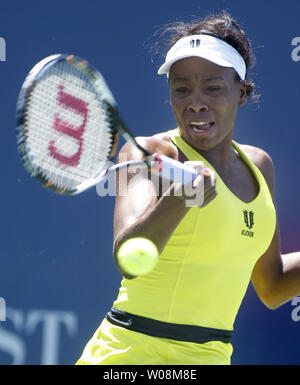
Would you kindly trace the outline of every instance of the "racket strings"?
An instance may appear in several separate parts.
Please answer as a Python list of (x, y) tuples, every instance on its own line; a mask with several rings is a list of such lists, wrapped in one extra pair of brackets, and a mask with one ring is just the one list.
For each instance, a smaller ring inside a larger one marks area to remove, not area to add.
[(30, 154), (30, 161), (36, 164), (36, 172), (51, 184), (62, 189), (72, 190), (81, 183), (98, 175), (101, 171), (107, 168), (107, 162), (113, 143), (113, 139), (111, 131), (111, 123), (105, 107), (101, 102), (94, 88), (90, 77), (85, 72), (66, 62), (58, 62), (47, 71), (39, 80), (33, 88), (28, 99), (28, 103), (25, 114), (26, 144)]

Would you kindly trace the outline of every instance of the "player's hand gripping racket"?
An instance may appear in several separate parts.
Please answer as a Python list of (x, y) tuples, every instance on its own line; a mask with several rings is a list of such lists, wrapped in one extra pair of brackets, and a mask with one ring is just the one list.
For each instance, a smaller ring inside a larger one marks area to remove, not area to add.
[(17, 140), (19, 152), (27, 170), (48, 188), (60, 193), (69, 194), (79, 193), (95, 185), (107, 176), (109, 172), (132, 165), (141, 165), (141, 161), (133, 161), (120, 163), (111, 167), (111, 160), (115, 157), (118, 143), (118, 132), (122, 135), (126, 141), (130, 141), (143, 153), (144, 159), (143, 163), (149, 166), (153, 165), (153, 161), (160, 170), (170, 170), (170, 180), (188, 183), (195, 179), (197, 174), (195, 170), (181, 163), (163, 155), (151, 154), (139, 145), (126, 127), (117, 110), (117, 104), (111, 92), (99, 71), (93, 67), (86, 61), (71, 55), (56, 54), (46, 58), (35, 65), (26, 78), (19, 95), (17, 107)]

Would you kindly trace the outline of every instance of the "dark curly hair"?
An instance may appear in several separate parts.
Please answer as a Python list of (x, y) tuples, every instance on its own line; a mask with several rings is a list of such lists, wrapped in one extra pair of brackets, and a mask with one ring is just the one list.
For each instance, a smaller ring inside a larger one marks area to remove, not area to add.
[[(167, 36), (166, 47), (167, 51), (180, 39), (186, 36), (197, 34), (204, 34), (216, 37), (224, 41), (236, 49), (244, 59), (246, 66), (246, 76), (245, 81), (248, 100), (253, 102), (257, 102), (260, 96), (255, 91), (255, 83), (248, 78), (249, 70), (255, 63), (255, 58), (250, 41), (244, 31), (233, 17), (227, 12), (224, 11), (215, 15), (210, 15), (200, 20), (195, 20), (189, 23), (180, 21), (169, 24), (158, 32), (161, 38)], [(157, 48), (161, 46), (161, 42), (155, 44), (156, 47), (155, 51), (158, 52)], [(238, 82), (240, 80), (239, 75), (236, 74)]]

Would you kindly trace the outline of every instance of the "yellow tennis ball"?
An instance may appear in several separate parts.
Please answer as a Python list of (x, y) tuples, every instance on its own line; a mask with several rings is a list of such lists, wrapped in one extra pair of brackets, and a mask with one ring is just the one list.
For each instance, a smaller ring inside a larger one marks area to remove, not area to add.
[(155, 266), (158, 260), (159, 253), (155, 244), (151, 240), (144, 238), (132, 238), (123, 243), (120, 248), (118, 252), (118, 260), (119, 264), (123, 271), (133, 276), (139, 276), (144, 275), (150, 272)]

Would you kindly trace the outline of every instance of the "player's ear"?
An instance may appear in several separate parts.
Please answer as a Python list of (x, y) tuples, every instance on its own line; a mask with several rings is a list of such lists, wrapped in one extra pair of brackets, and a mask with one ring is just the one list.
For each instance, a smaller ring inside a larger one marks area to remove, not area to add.
[(240, 106), (244, 106), (246, 104), (247, 100), (247, 89), (245, 80), (240, 82), (239, 95), (239, 100), (238, 105)]

